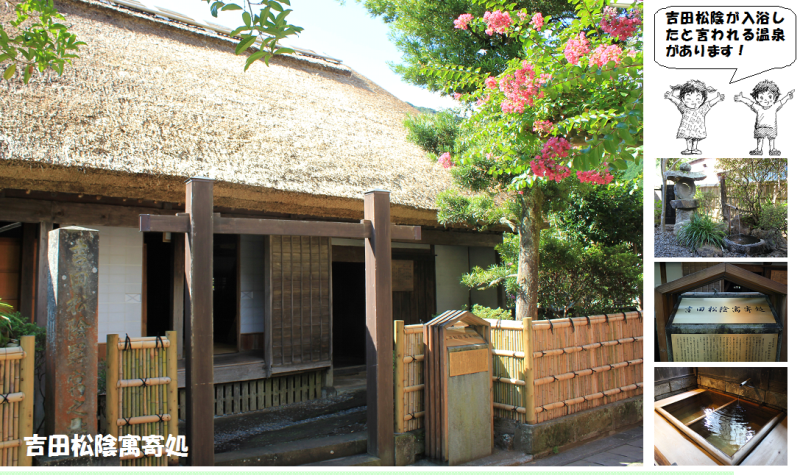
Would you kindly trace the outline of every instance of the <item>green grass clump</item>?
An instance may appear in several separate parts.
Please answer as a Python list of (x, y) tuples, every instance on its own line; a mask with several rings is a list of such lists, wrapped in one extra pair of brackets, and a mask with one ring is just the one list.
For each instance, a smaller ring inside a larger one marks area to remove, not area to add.
[(703, 245), (710, 244), (721, 248), (726, 235), (723, 226), (708, 216), (695, 213), (688, 224), (681, 228), (677, 236), (677, 240), (680, 245), (691, 248), (694, 251)]

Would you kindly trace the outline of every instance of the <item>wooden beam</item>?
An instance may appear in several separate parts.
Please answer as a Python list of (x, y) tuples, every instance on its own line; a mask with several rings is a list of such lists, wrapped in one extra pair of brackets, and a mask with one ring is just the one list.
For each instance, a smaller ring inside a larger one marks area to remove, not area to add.
[(138, 227), (140, 214), (159, 215), (175, 215), (175, 210), (164, 210), (147, 207), (123, 206), (88, 203), (79, 203), (13, 198), (0, 198), (0, 220), (5, 221), (39, 222), (48, 221), (62, 225), (105, 226), (120, 227)]
[(363, 221), (359, 223), (349, 223), (318, 221), (302, 221), (267, 219), (243, 218), (214, 218), (214, 234), (241, 234), (310, 236), (344, 238), (363, 239), (367, 237), (371, 226), (370, 221)]
[(721, 263), (656, 287), (656, 290), (662, 293), (681, 293), (702, 286), (720, 279), (724, 279), (746, 287), (751, 290), (764, 293), (770, 295), (787, 293), (787, 286), (751, 272), (733, 264)]
[(212, 286), (213, 264), (213, 180), (201, 178), (192, 178), (186, 182), (186, 209), (189, 213), (191, 228), (185, 236), (185, 274), (188, 292), (185, 300), (187, 312), (185, 333), (186, 369), (186, 433), (189, 450), (189, 464), (193, 466), (214, 466), (214, 418), (213, 335), (213, 290)]
[(184, 233), (188, 233), (190, 228), (190, 221), (189, 214), (185, 213), (181, 213), (171, 216), (163, 215), (165, 216), (146, 214), (139, 215), (139, 228), (141, 232), (161, 232)]
[(20, 299), (19, 310), (25, 319), (32, 322), (35, 321), (34, 309), (35, 307), (36, 283), (36, 231), (37, 225), (30, 223), (23, 223), (21, 250), (22, 256), (20, 274)]
[(421, 227), (417, 226), (410, 226), (394, 225), (394, 224), (390, 226), (391, 241), (402, 241), (400, 240), (415, 242), (419, 242), (421, 239)]
[(365, 241), (366, 317), (367, 421), (368, 438), (367, 443), (368, 453), (379, 458), (384, 466), (394, 465), (393, 413), (392, 330), (391, 242), (390, 211), (390, 195), (388, 191), (375, 190), (365, 193), (365, 219), (372, 221), (372, 233)]
[(444, 245), (482, 247), (494, 247), (502, 242), (503, 237), (499, 234), (493, 234), (470, 232), (445, 231), (422, 229), (419, 240), (403, 239), (396, 237), (393, 232), (392, 241), (419, 243), (423, 244)]

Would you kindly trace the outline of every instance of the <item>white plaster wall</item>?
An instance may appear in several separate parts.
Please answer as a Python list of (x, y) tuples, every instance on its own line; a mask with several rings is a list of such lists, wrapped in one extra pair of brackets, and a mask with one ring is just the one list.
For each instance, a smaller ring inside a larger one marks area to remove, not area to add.
[(242, 235), (240, 242), (240, 333), (247, 333), (264, 332), (264, 285), (265, 281), (264, 272), (265, 257), (264, 252), (264, 236)]
[[(488, 247), (469, 247), (469, 268), (471, 269), (477, 266), (487, 268), (496, 263), (494, 248)], [(479, 304), (485, 307), (498, 308), (498, 292), (496, 288), (485, 290), (470, 290), (470, 295), (472, 304)]]
[(459, 310), (465, 305), (469, 305), (469, 289), (460, 284), (461, 276), (469, 270), (469, 248), (461, 246), (447, 246), (435, 245), (436, 301), (437, 314), (450, 310)]
[[(667, 262), (666, 265), (667, 282), (671, 282), (679, 278), (683, 277), (683, 272), (682, 263), (678, 262)], [(653, 266), (654, 272), (654, 278), (655, 288), (665, 283), (661, 281), (660, 264), (659, 262), (655, 262)]]
[(119, 334), (123, 339), (126, 334), (132, 337), (140, 337), (142, 321), (142, 274), (143, 252), (143, 234), (134, 228), (85, 226), (99, 231), (98, 337), (98, 342), (105, 342), (107, 334)]

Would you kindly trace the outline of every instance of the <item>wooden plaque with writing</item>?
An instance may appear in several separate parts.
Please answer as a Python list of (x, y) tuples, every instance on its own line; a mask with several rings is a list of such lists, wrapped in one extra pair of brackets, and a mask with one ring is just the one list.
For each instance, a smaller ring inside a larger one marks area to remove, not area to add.
[(450, 362), (450, 377), (488, 371), (488, 349), (484, 349), (450, 352), (449, 356)]
[(778, 334), (672, 334), (673, 360), (677, 362), (760, 362), (775, 361), (777, 357)]
[(410, 260), (392, 260), (392, 291), (414, 291), (414, 261)]

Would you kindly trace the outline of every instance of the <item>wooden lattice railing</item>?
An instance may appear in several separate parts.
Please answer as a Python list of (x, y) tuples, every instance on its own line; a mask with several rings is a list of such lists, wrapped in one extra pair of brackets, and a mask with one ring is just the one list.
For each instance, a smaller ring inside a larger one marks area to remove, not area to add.
[(33, 392), (35, 357), (35, 336), (22, 336), (21, 341), (21, 346), (14, 348), (0, 348), (0, 429), (2, 433), (0, 439), (0, 466), (32, 466), (32, 458), (26, 455), (26, 445), (23, 438), (33, 436)]
[[(120, 339), (119, 335), (107, 335), (106, 384), (106, 416), (109, 434), (116, 439), (121, 435), (148, 436), (163, 436), (162, 444), (171, 436), (178, 437), (178, 397), (176, 332), (170, 331), (163, 337), (144, 337)], [(164, 466), (177, 463), (177, 456), (146, 456), (141, 439), (138, 444), (140, 456), (126, 455), (120, 457), (123, 466)]]
[(424, 354), (422, 324), (404, 326), (403, 320), (396, 320), (394, 330), (395, 356), (394, 364), (395, 384), (395, 433), (401, 433), (424, 428), (424, 381)]

